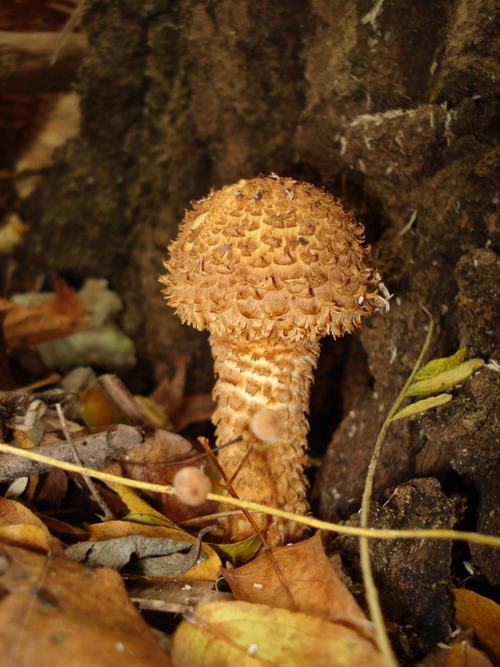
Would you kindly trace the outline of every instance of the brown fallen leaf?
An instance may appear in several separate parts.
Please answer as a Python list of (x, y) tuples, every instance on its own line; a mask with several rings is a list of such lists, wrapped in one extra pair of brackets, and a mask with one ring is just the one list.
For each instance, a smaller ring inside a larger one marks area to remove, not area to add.
[(500, 606), (493, 601), (474, 592), (464, 589), (452, 589), (452, 593), (455, 605), (455, 618), (457, 623), (464, 628), (468, 627), (472, 627), (476, 636), (478, 641), (495, 663), (500, 663)]
[(191, 581), (187, 583), (183, 581), (153, 581), (137, 579), (130, 583), (128, 589), (132, 600), (142, 610), (159, 611), (180, 614), (194, 610), (199, 605), (213, 601), (228, 601), (234, 599), (231, 593), (220, 592), (217, 588), (216, 583), (209, 581)]
[(348, 665), (352, 667), (382, 667), (384, 661), (373, 642), (357, 633), (354, 629), (303, 613), (273, 608), (269, 606), (237, 601), (233, 602), (212, 602), (200, 606), (179, 625), (173, 638), (172, 659), (175, 667), (219, 667), (224, 664), (245, 667), (287, 665), (287, 667), (300, 667), (316, 665)]
[(0, 581), (2, 596), (0, 603), (0, 654), (4, 665), (28, 665), (32, 667), (52, 667), (56, 665), (78, 665), (82, 667), (115, 667), (118, 663), (123, 667), (168, 667), (172, 663), (159, 647), (146, 624), (129, 599), (119, 574), (107, 568), (89, 570), (65, 557), (34, 553), (21, 548), (0, 544), (0, 560), (3, 564)]
[(493, 667), (491, 661), (480, 651), (471, 646), (467, 641), (466, 641), (455, 644), (451, 647), (444, 663), (443, 667)]
[(0, 311), (5, 312), (4, 325), (4, 333), (7, 346), (11, 349), (34, 344), (62, 337), (83, 329), (87, 326), (86, 313), (74, 290), (62, 281), (56, 281), (55, 286), (55, 297), (49, 301), (28, 307), (19, 305), (5, 299), (0, 299)]
[(45, 553), (50, 552), (62, 555), (64, 551), (63, 547), (59, 540), (53, 537), (43, 522), (32, 512), (27, 507), (16, 501), (0, 497), (0, 542), (11, 545), (20, 546), (29, 549)]
[(176, 430), (181, 431), (187, 426), (192, 423), (203, 421), (210, 421), (215, 407), (215, 403), (211, 393), (200, 393), (186, 396), (179, 407), (178, 411), (174, 414), (173, 419)]
[[(272, 549), (272, 553), (287, 583), (295, 605), (295, 610), (312, 614), (331, 620), (342, 620), (357, 624), (361, 623), (368, 635), (372, 633), (371, 625), (350, 592), (338, 577), (324, 551), (320, 534), (316, 533), (313, 537), (291, 545)], [(258, 555), (253, 561), (235, 569), (223, 570), (223, 574), (237, 599), (284, 608), (291, 609), (291, 602), (279, 578), (272, 561), (265, 552)]]
[[(199, 466), (203, 459), (193, 447), (189, 441), (179, 435), (163, 429), (155, 429), (145, 439), (143, 443), (130, 451), (127, 456), (122, 459), (119, 465), (113, 463), (113, 471), (131, 479), (163, 485), (172, 485), (175, 474), (182, 468), (188, 465), (194, 465)], [(216, 503), (207, 500), (195, 507), (190, 507), (178, 499), (176, 495), (162, 494), (151, 494), (145, 493), (151, 497), (159, 498), (161, 511), (175, 523), (180, 523), (191, 518), (212, 513), (216, 508)]]
[(454, 644), (446, 645), (441, 644), (423, 659), (419, 663), (420, 667), (493, 667), (493, 664), (484, 653), (473, 647), (470, 639), (467, 634), (473, 635), (472, 631), (468, 631), (461, 634), (459, 638), (453, 640)]

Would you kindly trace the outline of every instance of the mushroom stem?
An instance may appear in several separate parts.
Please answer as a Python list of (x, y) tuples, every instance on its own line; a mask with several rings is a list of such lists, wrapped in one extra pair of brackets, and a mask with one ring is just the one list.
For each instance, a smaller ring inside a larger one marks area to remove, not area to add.
[[(306, 456), (308, 424), (306, 417), (313, 371), (319, 354), (319, 343), (315, 341), (287, 342), (277, 341), (271, 344), (269, 339), (260, 341), (239, 341), (229, 337), (212, 334), (210, 339), (217, 379), (214, 390), (217, 407), (212, 418), (216, 426), (217, 444), (222, 445), (241, 435), (241, 442), (221, 450), (217, 458), (240, 498), (303, 514), (309, 509), (306, 499), (307, 481), (303, 471), (307, 461)], [(277, 520), (270, 525), (270, 517), (255, 517), (258, 526), (266, 533), (266, 538), (272, 546), (300, 536), (303, 527)], [(255, 415), (264, 408), (273, 410), (277, 418), (269, 438), (260, 430), (260, 439), (254, 434), (251, 425)], [(253, 534), (253, 529), (243, 516), (228, 519), (227, 532), (230, 539), (241, 540)]]

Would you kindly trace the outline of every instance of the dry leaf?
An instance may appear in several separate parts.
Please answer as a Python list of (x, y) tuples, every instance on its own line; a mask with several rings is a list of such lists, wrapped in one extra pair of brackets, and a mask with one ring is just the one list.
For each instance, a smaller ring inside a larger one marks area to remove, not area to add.
[(28, 665), (32, 667), (52, 667), (56, 665), (78, 665), (82, 667), (117, 667), (168, 667), (172, 663), (161, 650), (146, 624), (129, 599), (119, 575), (112, 570), (105, 568), (89, 570), (65, 557), (53, 557), (35, 553), (16, 547), (0, 545), (0, 560), (3, 564), (0, 581), (2, 596), (0, 603), (0, 653), (4, 665)]
[(454, 645), (448, 650), (445, 662), (443, 663), (443, 667), (493, 667), (493, 666), (489, 659), (480, 651), (471, 646), (469, 642), (464, 641)]
[(234, 599), (231, 593), (222, 592), (217, 589), (217, 585), (213, 582), (203, 581), (192, 581), (188, 584), (181, 581), (151, 581), (139, 579), (132, 582), (128, 589), (132, 600), (136, 604), (143, 610), (158, 611), (179, 614), (194, 610), (196, 606), (213, 601), (228, 601)]
[(22, 504), (16, 501), (9, 499), (0, 497), (0, 542), (7, 544), (14, 545), (46, 553), (49, 551), (60, 554), (64, 553), (61, 543), (51, 535), (44, 523), (32, 512)]
[(186, 397), (182, 402), (179, 409), (176, 413), (173, 418), (176, 430), (181, 431), (189, 424), (202, 421), (210, 421), (215, 407), (215, 403), (211, 393), (198, 393)]
[[(202, 460), (189, 441), (179, 435), (163, 429), (156, 429), (146, 437), (143, 443), (129, 452), (127, 457), (121, 463), (121, 474), (131, 479), (163, 485), (172, 485), (175, 474), (186, 465), (199, 465)], [(191, 518), (213, 512), (216, 508), (216, 503), (207, 500), (195, 507), (190, 507), (178, 499), (176, 495), (162, 494), (146, 494), (159, 499), (161, 511), (175, 522), (180, 523)]]
[[(104, 540), (127, 535), (138, 534), (154, 537), (163, 537), (192, 544), (197, 543), (197, 538), (177, 526), (151, 507), (129, 488), (116, 483), (115, 487), (121, 499), (127, 506), (130, 512), (126, 517), (126, 521), (106, 522), (90, 526), (92, 540)], [(207, 559), (192, 567), (184, 574), (175, 578), (183, 580), (188, 580), (192, 579), (214, 581), (218, 579), (221, 566), (220, 558), (209, 545), (203, 543), (201, 548)]]
[(454, 600), (456, 613), (455, 614), (456, 622), (463, 627), (472, 627), (478, 640), (481, 645), (494, 661), (500, 664), (500, 606), (493, 601), (474, 592), (464, 589), (452, 589), (452, 593)]
[(61, 281), (57, 281), (55, 285), (56, 296), (52, 300), (31, 306), (21, 306), (5, 299), (0, 299), (0, 311), (5, 312), (4, 327), (4, 333), (7, 345), (12, 349), (62, 337), (83, 329), (87, 326), (85, 309), (79, 300), (74, 290)]
[(302, 613), (238, 601), (234, 602), (213, 602), (202, 605), (177, 628), (173, 639), (172, 658), (175, 667), (219, 667), (226, 665), (245, 667), (285, 665), (289, 667), (300, 667), (316, 665), (348, 665), (352, 667), (382, 667), (384, 661), (373, 642), (361, 636), (352, 628)]
[[(272, 549), (272, 553), (287, 584), (297, 610), (333, 620), (343, 619), (355, 623), (361, 622), (367, 634), (371, 634), (371, 626), (352, 595), (337, 575), (324, 551), (320, 534), (316, 533), (313, 537), (295, 544)], [(265, 552), (258, 555), (256, 559), (236, 569), (224, 570), (223, 574), (237, 599), (284, 608), (291, 609), (291, 601), (279, 579), (272, 561)]]
[(155, 528), (150, 536), (134, 533), (99, 541), (91, 541), (81, 542), (66, 549), (66, 555), (82, 564), (92, 567), (106, 566), (120, 571), (124, 570), (129, 574), (151, 577), (166, 577), (173, 578), (181, 576), (197, 563), (199, 557), (205, 558), (201, 551), (199, 546), (165, 537), (160, 528)]

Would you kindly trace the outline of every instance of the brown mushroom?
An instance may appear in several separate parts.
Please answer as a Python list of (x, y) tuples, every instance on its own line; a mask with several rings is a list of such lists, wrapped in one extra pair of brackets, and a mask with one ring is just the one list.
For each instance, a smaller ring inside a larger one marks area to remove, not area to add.
[[(213, 392), (218, 404), (213, 416), (219, 446), (241, 435), (242, 442), (221, 450), (217, 457), (240, 497), (301, 514), (307, 511), (305, 467), (308, 425), (307, 418), (310, 387), (319, 352), (319, 338), (329, 334), (337, 337), (354, 330), (382, 299), (378, 295), (380, 277), (364, 263), (370, 248), (364, 245), (364, 227), (330, 194), (314, 185), (272, 175), (230, 184), (193, 204), (193, 209), (186, 213), (177, 239), (169, 246), (170, 257), (165, 264), (168, 274), (160, 279), (167, 287), (163, 292), (182, 320), (198, 329), (209, 329), (217, 381)], [(300, 535), (302, 527), (256, 514), (256, 520), (272, 545), (282, 543)], [(280, 425), (279, 438), (258, 439), (251, 421), (262, 408), (273, 410), (274, 422)], [(227, 534), (232, 539), (243, 539), (253, 532), (245, 517), (228, 519)]]

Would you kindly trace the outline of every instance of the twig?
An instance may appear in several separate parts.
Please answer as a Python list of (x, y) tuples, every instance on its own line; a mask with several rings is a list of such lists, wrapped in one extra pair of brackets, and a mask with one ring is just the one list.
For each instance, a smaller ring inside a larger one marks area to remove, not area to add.
[[(105, 467), (111, 459), (124, 455), (143, 441), (143, 435), (140, 428), (120, 425), (110, 430), (73, 439), (74, 445), (79, 457), (86, 468), (99, 469)], [(0, 482), (7, 482), (25, 476), (42, 473), (50, 470), (52, 464), (33, 459), (21, 458), (16, 454), (17, 449), (13, 447), (13, 453), (3, 454), (0, 458)], [(32, 451), (36, 454), (41, 454), (43, 458), (56, 459), (63, 462), (73, 460), (72, 452), (68, 448), (65, 442), (58, 442), (37, 446)]]
[[(392, 420), (405, 396), (409, 386), (413, 381), (431, 341), (433, 326), (432, 318), (430, 319), (428, 332), (417, 361), (408, 378), (385, 419), (378, 436), (368, 469), (362, 499), (360, 518), (361, 528), (368, 528), (371, 497), (375, 472), (384, 439)], [(377, 589), (374, 580), (371, 566), (369, 542), (367, 536), (362, 536), (359, 541), (360, 545), (360, 561), (365, 587), (366, 598), (372, 620), (375, 626), (377, 641), (388, 665), (397, 665), (386, 630)]]
[[(95, 484), (87, 474), (82, 473), (82, 477), (86, 484), (92, 496), (103, 512), (102, 518), (105, 520), (111, 520), (115, 518), (114, 514), (111, 511), (99, 492)], [(67, 442), (72, 452), (76, 464), (81, 465), (81, 461), (78, 453), (68, 428), (60, 403), (57, 403), (55, 407)]]
[[(155, 467), (160, 465), (166, 467), (178, 467), (182, 465), (189, 465), (194, 462), (208, 458), (210, 458), (207, 452), (201, 452), (185, 457), (187, 458), (179, 459), (174, 461), (168, 460), (160, 460), (149, 462), (131, 459), (127, 457), (126, 461), (127, 465), (134, 465), (146, 467), (155, 466)], [(240, 436), (222, 445), (212, 448), (214, 453), (233, 445), (236, 444), (242, 440), (242, 436)]]
[[(364, 528), (333, 523), (308, 516), (296, 514), (253, 502), (209, 492), (205, 497), (209, 500), (234, 506), (243, 509), (281, 518), (315, 528), (341, 534), (357, 536), (364, 536), (370, 539), (409, 539), (420, 540), (426, 538), (440, 540), (451, 540), (462, 541), (500, 548), (500, 537), (492, 535), (466, 531), (459, 531), (448, 529), (406, 529), (402, 530), (390, 529)], [(8, 454), (27, 459), (43, 462), (48, 468), (55, 467), (74, 472), (83, 473), (106, 482), (158, 493), (173, 495), (177, 493), (173, 486), (156, 484), (127, 478), (100, 471), (82, 467), (73, 463), (62, 461), (39, 454), (35, 450), (41, 450), (41, 446), (26, 451), (4, 443), (0, 443), (0, 451)]]

